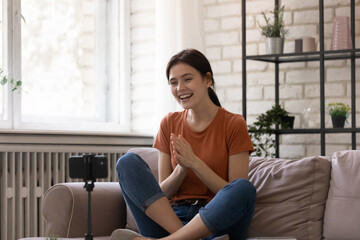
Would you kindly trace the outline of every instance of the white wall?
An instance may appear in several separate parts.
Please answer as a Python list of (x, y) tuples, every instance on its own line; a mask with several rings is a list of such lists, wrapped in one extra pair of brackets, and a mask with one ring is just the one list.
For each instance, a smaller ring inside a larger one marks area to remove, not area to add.
[(136, 132), (152, 132), (150, 129), (158, 126), (154, 126), (155, 108), (154, 86), (155, 76), (155, 0), (132, 0), (131, 3), (131, 83), (132, 93), (131, 97), (132, 101), (132, 130)]
[[(204, 26), (206, 45), (206, 55), (209, 59), (213, 68), (218, 95), (224, 107), (231, 111), (238, 113), (242, 112), (242, 98), (241, 23), (241, 0), (203, 0), (204, 12)], [(153, 128), (158, 128), (159, 123), (154, 121), (155, 117), (154, 97), (155, 73), (155, 0), (132, 0), (131, 11), (131, 33), (132, 99), (132, 130), (136, 132), (154, 132)], [(319, 119), (319, 63), (315, 62), (293, 63), (280, 65), (280, 102), (287, 110), (296, 116), (295, 127), (319, 127), (316, 123)], [(274, 65), (260, 62), (247, 61), (248, 90), (248, 123), (253, 122), (257, 115), (271, 108), (274, 103)], [(318, 43), (318, 1), (307, 1), (283, 0), (282, 4), (286, 5), (285, 21), (290, 31), (285, 44), (285, 52), (294, 52), (294, 39), (306, 36), (314, 36)], [(326, 63), (326, 103), (336, 101), (350, 104), (350, 74), (349, 61), (339, 60)], [(270, 11), (273, 7), (273, 0), (247, 0), (247, 55), (265, 54), (264, 42), (256, 21), (261, 21), (260, 11)], [(320, 154), (320, 135), (315, 135), (282, 135), (281, 156), (288, 157), (297, 157)], [(325, 49), (330, 49), (333, 20), (334, 16), (350, 14), (348, 0), (326, 0), (325, 5)], [(326, 137), (327, 147), (327, 155), (336, 150), (351, 149), (351, 134), (333, 134)], [(360, 14), (357, 14), (356, 27), (356, 47), (360, 47)], [(326, 126), (331, 128), (331, 119), (326, 115)], [(356, 1), (356, 13), (360, 12), (360, 1)], [(357, 69), (357, 80), (360, 79), (360, 71)], [(305, 112), (308, 108), (312, 108), (306, 116)]]

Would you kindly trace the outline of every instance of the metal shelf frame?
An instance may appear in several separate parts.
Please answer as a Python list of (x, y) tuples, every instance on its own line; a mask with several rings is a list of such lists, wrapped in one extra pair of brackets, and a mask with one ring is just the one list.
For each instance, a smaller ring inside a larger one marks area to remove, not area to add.
[[(290, 53), (271, 55), (266, 55), (246, 56), (246, 0), (242, 0), (242, 88), (243, 99), (242, 106), (244, 119), (246, 119), (247, 111), (247, 97), (246, 93), (247, 83), (246, 60), (253, 60), (273, 63), (275, 67), (274, 73), (275, 77), (274, 86), (275, 84), (275, 104), (279, 104), (279, 72), (281, 63), (319, 61), (320, 79), (320, 128), (312, 129), (293, 129), (281, 130), (277, 129), (274, 131), (276, 148), (276, 157), (279, 157), (279, 136), (282, 134), (320, 134), (320, 141), (321, 155), (325, 155), (325, 145), (326, 147), (325, 136), (326, 133), (351, 133), (352, 149), (356, 149), (356, 133), (360, 132), (360, 128), (356, 128), (356, 69), (355, 60), (360, 57), (360, 49), (357, 49), (355, 45), (355, 0), (350, 0), (350, 22), (351, 26), (352, 49), (329, 51), (324, 49), (324, 0), (319, 0), (319, 40), (320, 50), (315, 52), (297, 53)], [(352, 123), (350, 128), (334, 129), (325, 128), (325, 61), (338, 60), (342, 59), (350, 59), (351, 79), (351, 117)], [(275, 7), (279, 8), (279, 0), (274, 0)]]

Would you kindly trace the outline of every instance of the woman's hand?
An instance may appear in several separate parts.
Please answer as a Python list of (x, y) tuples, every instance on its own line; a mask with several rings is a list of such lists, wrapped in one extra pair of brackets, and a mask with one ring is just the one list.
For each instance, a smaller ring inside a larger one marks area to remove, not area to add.
[(192, 169), (196, 176), (212, 191), (216, 193), (225, 186), (228, 182), (221, 178), (208, 166), (199, 158), (193, 152), (190, 144), (181, 135), (177, 136), (175, 134), (171, 134), (171, 143), (173, 147), (173, 151), (172, 154), (175, 159), (179, 164), (179, 166), (186, 168)]
[(192, 150), (191, 146), (185, 139), (185, 138), (180, 135), (178, 136), (172, 133), (171, 136), (171, 143), (173, 147), (173, 151), (172, 153), (175, 159), (179, 164), (180, 166), (193, 169), (197, 166), (195, 165), (202, 161), (196, 156)]

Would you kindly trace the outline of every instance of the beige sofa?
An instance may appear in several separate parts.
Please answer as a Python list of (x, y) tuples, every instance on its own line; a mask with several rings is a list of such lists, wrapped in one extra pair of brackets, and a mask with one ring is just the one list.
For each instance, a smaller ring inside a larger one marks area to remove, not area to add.
[[(300, 240), (332, 239), (343, 240), (360, 240), (360, 151), (335, 152), (331, 159), (326, 157), (307, 157), (302, 159), (292, 160), (268, 158), (251, 158), (249, 179), (257, 188), (257, 201), (254, 217), (249, 232), (249, 237), (268, 237), (293, 236)], [(86, 232), (87, 202), (87, 194), (83, 187), (83, 183), (66, 183), (56, 185), (48, 190), (44, 198), (42, 209), (44, 218), (46, 222), (46, 236), (54, 235), (71, 238), (80, 237)], [(92, 196), (93, 226), (94, 239), (110, 239), (111, 232), (118, 228), (128, 228), (136, 230), (136, 225), (123, 199), (118, 183), (96, 183)], [(138, 148), (130, 150), (137, 153), (147, 161), (155, 176), (157, 176), (157, 150), (150, 148)]]

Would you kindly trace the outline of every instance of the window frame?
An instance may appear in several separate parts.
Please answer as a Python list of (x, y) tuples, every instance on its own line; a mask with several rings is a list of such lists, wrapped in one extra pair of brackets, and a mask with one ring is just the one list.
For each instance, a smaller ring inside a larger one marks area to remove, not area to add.
[[(112, 71), (105, 73), (110, 75), (111, 83), (111, 90), (106, 105), (111, 105), (110, 109), (119, 109), (119, 111), (109, 111), (111, 116), (106, 117), (116, 122), (77, 122), (76, 124), (60, 122), (48, 122), (44, 123), (36, 122), (26, 122), (22, 120), (21, 111), (21, 91), (12, 92), (9, 86), (4, 91), (6, 97), (4, 110), (9, 119), (0, 120), (0, 129), (11, 130), (30, 130), (35, 131), (42, 130), (59, 131), (82, 132), (103, 132), (128, 133), (131, 131), (130, 124), (131, 117), (130, 98), (130, 65), (129, 61), (130, 57), (130, 0), (124, 0), (120, 1), (114, 0), (112, 1), (106, 1), (100, 8), (110, 13), (112, 18), (111, 23), (115, 22), (118, 24), (108, 25), (106, 29), (113, 30), (117, 28), (110, 40), (110, 47), (116, 46), (116, 51), (111, 50), (111, 56), (117, 61), (108, 61), (112, 64), (117, 64), (111, 67)], [(8, 78), (21, 79), (21, 26), (22, 22), (21, 11), (21, 0), (3, 0), (4, 37), (4, 60), (4, 69), (8, 74)], [(96, 74), (104, 74), (105, 66)], [(105, 56), (99, 60), (104, 61), (107, 56)], [(95, 36), (99, 36), (98, 32)]]

